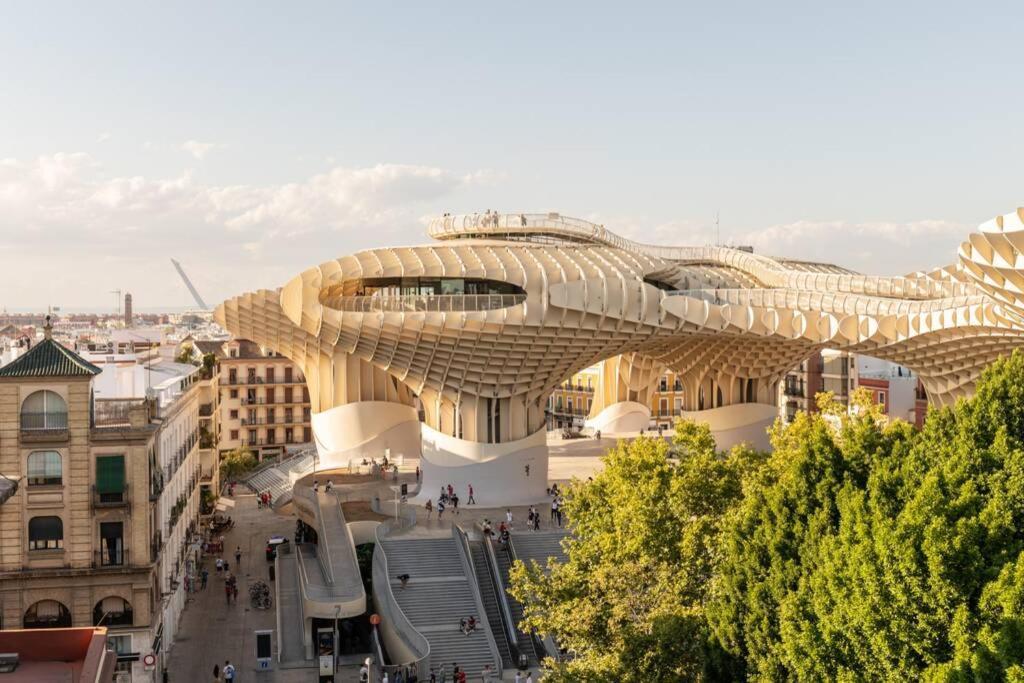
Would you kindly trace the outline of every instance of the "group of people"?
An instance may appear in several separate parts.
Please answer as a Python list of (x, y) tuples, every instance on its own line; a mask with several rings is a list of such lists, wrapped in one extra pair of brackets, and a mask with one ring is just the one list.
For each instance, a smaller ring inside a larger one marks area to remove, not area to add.
[[(325, 492), (331, 492), (334, 487), (333, 480), (328, 480), (324, 487)], [(319, 480), (314, 479), (312, 487), (313, 493), (315, 494), (319, 493)]]
[[(447, 507), (451, 507), (455, 515), (459, 513), (459, 505), (460, 499), (452, 484), (441, 487), (436, 507), (438, 520), (442, 519), (443, 513)], [(473, 485), (468, 483), (467, 488), (467, 504), (476, 504)], [(429, 498), (424, 505), (429, 520), (435, 507)]]
[(478, 622), (475, 616), (471, 615), (467, 617), (463, 617), (460, 621), (460, 630), (467, 636), (477, 629)]
[(236, 672), (234, 665), (229, 660), (225, 660), (223, 668), (216, 664), (213, 666), (213, 683), (234, 683)]
[(258, 509), (265, 508), (270, 508), (272, 505), (272, 493), (269, 491), (258, 493), (257, 498), (257, 505)]

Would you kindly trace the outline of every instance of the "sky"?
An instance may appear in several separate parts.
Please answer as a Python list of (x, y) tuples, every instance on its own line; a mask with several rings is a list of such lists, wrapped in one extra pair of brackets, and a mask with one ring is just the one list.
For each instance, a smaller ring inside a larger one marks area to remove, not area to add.
[(178, 258), (209, 304), (248, 290), (278, 287), (302, 269), (364, 248), (427, 242), (425, 222), (444, 212), (559, 212), (592, 220), (635, 240), (670, 245), (712, 243), (717, 214), (722, 242), (752, 245), (760, 253), (835, 262), (869, 274), (902, 274), (955, 262), (957, 246), (979, 223), (1024, 204), (1024, 96), (1023, 5), (919, 3), (603, 3), (599, 2), (441, 3), (164, 3), (54, 2), (7, 5), (0, 31), (0, 309), (115, 308), (113, 290), (131, 291), (137, 310), (188, 306), (192, 301), (169, 261)]

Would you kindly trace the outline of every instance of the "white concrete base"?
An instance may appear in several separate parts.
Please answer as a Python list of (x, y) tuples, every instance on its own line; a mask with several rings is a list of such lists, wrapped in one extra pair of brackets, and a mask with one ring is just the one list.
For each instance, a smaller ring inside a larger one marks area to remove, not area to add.
[(380, 459), (388, 448), (393, 457), (403, 454), (412, 457), (420, 454), (420, 423), (414, 407), (397, 403), (374, 401), (363, 401), (340, 406), (311, 415), (311, 425), (319, 456), (318, 469), (345, 468), (352, 459), (358, 464), (364, 459), (375, 458)]
[(622, 433), (637, 432), (648, 427), (651, 417), (650, 407), (637, 402), (629, 401), (621, 401), (606, 407), (598, 415), (585, 421), (585, 427), (601, 431), (605, 433)]
[(493, 444), (466, 441), (448, 436), (422, 424), (422, 452), (421, 459), (422, 481), (419, 494), (413, 501), (423, 504), (429, 498), (436, 503), (442, 486), (452, 485), (460, 497), (460, 509), (468, 505), (468, 484), (473, 485), (476, 504), (481, 507), (499, 507), (537, 503), (546, 499), (548, 464), (547, 432), (543, 429), (524, 439), (512, 442)]
[(755, 448), (762, 450), (770, 450), (767, 431), (778, 415), (778, 407), (755, 403), (746, 403), (699, 411), (683, 412), (680, 417), (697, 422), (707, 423), (710, 427), (719, 449), (726, 450), (733, 446), (744, 442)]

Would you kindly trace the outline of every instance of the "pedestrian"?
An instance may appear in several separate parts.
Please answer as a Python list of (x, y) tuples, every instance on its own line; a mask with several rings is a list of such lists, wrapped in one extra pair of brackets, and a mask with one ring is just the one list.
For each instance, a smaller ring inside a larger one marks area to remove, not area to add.
[(551, 506), (550, 521), (554, 521), (556, 517), (558, 509), (558, 500), (557, 495), (552, 501)]
[(266, 494), (267, 506), (270, 507), (272, 506), (272, 493), (268, 491)]
[(490, 664), (486, 664), (482, 672), (482, 677), (483, 683), (492, 683), (493, 670)]
[(433, 509), (431, 500), (428, 498), (424, 506), (427, 514), (427, 520), (429, 521), (431, 517)]
[(203, 567), (201, 574), (201, 590), (205, 590), (207, 588), (207, 584), (209, 575), (208, 568)]
[(439, 500), (437, 506), (438, 520), (440, 521), (445, 508), (444, 500)]
[(430, 671), (429, 683), (437, 683), (437, 679), (435, 671), (432, 668)]
[(508, 528), (512, 529), (513, 515), (510, 508), (507, 508), (506, 513), (506, 520)]
[(525, 472), (525, 476), (528, 477), (530, 476), (530, 464), (526, 464), (524, 467)]
[(522, 683), (523, 679), (522, 678), (522, 673), (519, 671), (517, 671), (514, 678), (514, 683)]
[(314, 480), (313, 483), (312, 489), (315, 495), (316, 494), (317, 494), (319, 490), (319, 485), (317, 480)]
[(457, 683), (466, 683), (467, 679), (466, 674), (464, 670), (460, 670), (456, 675), (456, 679)]
[(459, 499), (457, 493), (453, 494), (451, 500), (452, 502), (452, 506), (454, 514), (459, 514), (458, 505)]
[(369, 674), (369, 670), (365, 662), (360, 667), (359, 675), (359, 679), (360, 683), (368, 683)]
[(326, 484), (325, 487), (325, 492), (329, 492), (333, 489), (334, 485), (333, 486), (333, 481), (329, 479)]
[(527, 675), (526, 679), (526, 683), (534, 683), (532, 675), (532, 672), (528, 672)]
[(223, 567), (223, 559), (221, 558), (217, 558), (215, 563), (216, 567), (216, 570), (219, 576), (222, 575)]
[(225, 575), (226, 576), (228, 575), (230, 564), (226, 559), (223, 564)]
[(420, 482), (420, 469), (418, 465), (417, 465), (415, 469), (415, 478), (416, 482)]
[(410, 578), (410, 576), (407, 572), (403, 574), (399, 575), (396, 578), (400, 581), (402, 589), (405, 589)]
[(233, 593), (233, 590), (231, 584), (230, 579), (225, 582), (224, 586), (226, 599), (226, 604), (230, 604)]
[(538, 512), (535, 512), (534, 516), (533, 525), (533, 531), (539, 531), (540, 527), (540, 516)]
[(533, 506), (531, 506), (528, 512), (528, 528), (532, 528), (535, 516), (535, 510)]
[(262, 508), (263, 500), (263, 496), (261, 492), (257, 496), (257, 507), (258, 509)]
[(213, 668), (213, 683), (221, 683), (221, 671), (219, 665), (215, 664)]
[(468, 496), (467, 505), (472, 505), (476, 503), (474, 496), (474, 490), (471, 482), (468, 486)]
[(447, 492), (449, 500), (452, 496), (454, 492), (454, 488), (453, 488), (452, 484), (449, 483), (447, 486)]
[(235, 554), (236, 564), (236, 568), (240, 568), (241, 554), (241, 550), (240, 546), (237, 546), (236, 549)]
[(223, 669), (225, 683), (232, 683), (235, 679), (235, 667), (230, 662), (230, 660), (226, 660)]
[(381, 683), (389, 683), (389, 679), (387, 671), (385, 669), (382, 674)]
[(237, 604), (237, 600), (239, 591), (237, 581), (238, 580), (233, 578), (232, 583), (232, 597), (235, 604)]

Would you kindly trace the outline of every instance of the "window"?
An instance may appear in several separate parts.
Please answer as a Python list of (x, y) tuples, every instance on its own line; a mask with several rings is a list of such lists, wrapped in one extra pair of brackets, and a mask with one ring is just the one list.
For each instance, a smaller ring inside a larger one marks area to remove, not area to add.
[[(131, 675), (133, 661), (138, 657), (138, 653), (132, 650), (132, 634), (126, 634), (124, 635), (108, 635), (108, 643), (113, 650), (117, 654), (118, 659), (114, 669), (115, 673), (121, 672), (129, 674), (129, 680)], [(109, 626), (109, 620), (103, 624)]]
[(232, 399), (237, 399), (239, 395), (237, 389), (231, 389), (229, 393), (229, 397)]
[(96, 491), (99, 503), (124, 503), (126, 490), (124, 456), (120, 455), (98, 456), (96, 462)]
[[(293, 371), (291, 367), (284, 367), (284, 379), (287, 384), (293, 381)], [(290, 388), (288, 391), (290, 392)]]
[[(237, 384), (237, 373), (236, 369), (229, 369), (229, 384)], [(234, 357), (234, 353), (232, 350), (232, 357)]]
[(286, 387), (284, 390), (284, 403), (293, 403), (293, 391), (292, 387)]
[(62, 397), (54, 392), (46, 390), (41, 390), (33, 393), (26, 398), (21, 408), (21, 430), (67, 430), (67, 408), (66, 403)]
[(239, 430), (230, 430), (230, 440), (235, 441), (237, 441), (239, 437)]
[(229, 411), (229, 415), (230, 419), (238, 419), (239, 413), (240, 412), (236, 409)]
[(294, 433), (293, 428), (287, 427), (285, 430), (285, 441), (288, 445), (294, 443)]
[(61, 455), (54, 451), (37, 451), (28, 455), (28, 486), (53, 485), (62, 485), (62, 466)]
[(668, 413), (667, 404), (667, 398), (661, 398), (659, 402), (659, 414), (664, 415)]
[(267, 367), (265, 372), (266, 376), (266, 382), (272, 384), (275, 380), (275, 369), (272, 367)]
[(268, 424), (273, 424), (276, 422), (275, 415), (275, 409), (268, 409), (266, 414), (268, 415), (266, 419)]
[[(93, 622), (95, 626), (131, 626), (133, 622), (133, 611), (130, 603), (122, 598), (114, 595), (101, 600), (95, 605), (93, 615)], [(130, 648), (130, 636), (128, 642)], [(120, 654), (121, 650), (115, 650)]]
[(285, 423), (293, 423), (293, 408), (285, 408)]
[(271, 445), (276, 443), (276, 429), (269, 429), (267, 432), (267, 443)]
[(303, 427), (303, 442), (308, 443), (312, 441), (311, 434), (311, 429), (308, 427)]
[(63, 548), (63, 526), (61, 518), (56, 516), (42, 516), (29, 519), (29, 550), (57, 550)]
[(660, 379), (660, 391), (667, 391), (668, 381), (666, 376), (662, 376)]
[(311, 418), (310, 417), (310, 408), (306, 407), (304, 408), (303, 409), (303, 421), (305, 422), (309, 422)]
[(124, 564), (123, 528), (123, 522), (101, 522), (100, 527), (100, 566), (118, 566)]
[(42, 600), (29, 607), (24, 616), (23, 623), (24, 628), (64, 628), (72, 626), (71, 616), (67, 607), (61, 603), (53, 600)]
[(878, 394), (878, 404), (884, 408), (886, 405), (886, 392), (880, 391)]
[(254, 429), (250, 429), (248, 432), (249, 445), (256, 445), (257, 441), (257, 431)]

